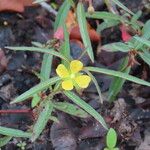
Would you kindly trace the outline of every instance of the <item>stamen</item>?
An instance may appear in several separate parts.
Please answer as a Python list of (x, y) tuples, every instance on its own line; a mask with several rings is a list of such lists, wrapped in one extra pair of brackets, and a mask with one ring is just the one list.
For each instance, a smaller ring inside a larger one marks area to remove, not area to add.
[(71, 74), (70, 77), (70, 78), (74, 79), (72, 78), (75, 78), (75, 74)]

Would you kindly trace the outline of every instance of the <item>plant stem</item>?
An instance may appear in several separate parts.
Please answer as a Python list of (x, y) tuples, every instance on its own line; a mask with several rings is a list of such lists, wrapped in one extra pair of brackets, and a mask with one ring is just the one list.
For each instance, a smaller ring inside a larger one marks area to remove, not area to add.
[(28, 113), (32, 111), (31, 109), (25, 109), (21, 110), (0, 110), (0, 114), (10, 114), (23, 113)]

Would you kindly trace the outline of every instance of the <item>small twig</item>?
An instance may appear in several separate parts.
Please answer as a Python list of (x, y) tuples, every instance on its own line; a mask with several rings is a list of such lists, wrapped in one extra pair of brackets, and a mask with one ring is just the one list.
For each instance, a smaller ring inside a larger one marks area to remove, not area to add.
[(49, 12), (54, 14), (56, 16), (57, 15), (57, 11), (50, 6), (52, 5), (50, 5), (45, 2), (38, 3), (41, 5), (41, 6)]
[(30, 109), (24, 109), (22, 110), (0, 110), (0, 114), (10, 114), (23, 113), (28, 113), (33, 111)]

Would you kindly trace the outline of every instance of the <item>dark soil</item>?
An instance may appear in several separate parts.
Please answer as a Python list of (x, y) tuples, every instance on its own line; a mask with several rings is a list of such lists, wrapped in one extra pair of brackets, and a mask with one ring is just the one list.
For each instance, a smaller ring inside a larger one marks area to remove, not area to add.
[[(33, 71), (39, 71), (42, 59), (42, 55), (38, 53), (26, 52), (18, 52), (10, 51), (4, 48), (6, 46), (31, 46), (31, 41), (36, 41), (44, 43), (53, 37), (53, 28), (54, 16), (39, 6), (34, 8), (29, 8), (22, 14), (4, 12), (6, 13), (0, 13), (0, 48), (2, 49), (0, 52), (0, 109), (30, 109), (30, 101), (24, 103), (11, 105), (9, 104), (11, 100), (29, 89), (38, 83), (39, 80)], [(118, 134), (118, 147), (123, 150), (150, 150), (150, 144), (150, 88), (143, 86), (134, 84), (130, 82), (126, 82), (118, 97), (117, 101), (110, 105), (106, 100), (102, 106), (98, 101), (98, 96), (94, 85), (91, 85), (83, 94), (83, 99), (101, 113), (109, 126), (115, 128)], [(14, 150), (19, 149), (16, 144), (24, 140), (27, 144), (25, 149), (29, 150), (102, 150), (105, 145), (105, 140), (106, 132), (100, 124), (92, 118), (82, 119), (70, 116), (61, 112), (56, 112), (57, 116), (60, 121), (60, 124), (49, 122), (46, 128), (38, 140), (32, 144), (28, 139), (14, 138), (1, 150)], [(34, 123), (34, 118), (30, 110), (28, 113), (16, 114), (0, 114), (0, 126), (5, 126), (25, 130), (29, 128)], [(97, 47), (94, 46), (96, 61), (93, 65), (117, 70), (121, 60), (125, 55), (121, 53), (111, 53), (103, 52), (99, 54), (97, 52)], [(102, 44), (118, 41), (121, 39), (121, 33), (117, 27), (103, 31), (101, 35), (102, 39)], [(132, 10), (135, 12), (142, 9), (143, 13), (141, 20), (145, 22), (148, 18), (147, 8), (145, 8), (145, 0), (129, 1), (121, 1)], [(138, 61), (142, 64), (133, 67), (131, 74), (144, 79), (150, 82), (150, 71), (148, 66), (140, 60)], [(103, 97), (107, 100), (105, 96), (111, 82), (111, 78), (104, 75), (95, 75), (103, 93)], [(82, 49), (72, 42), (71, 44), (72, 56), (76, 59), (82, 53)], [(97, 10), (101, 10), (106, 9), (101, 0), (94, 0), (94, 5)], [(85, 55), (82, 60), (86, 65), (90, 64), (89, 58)], [(57, 94), (57, 98), (61, 100), (63, 97)], [(7, 21), (7, 25), (3, 24)]]

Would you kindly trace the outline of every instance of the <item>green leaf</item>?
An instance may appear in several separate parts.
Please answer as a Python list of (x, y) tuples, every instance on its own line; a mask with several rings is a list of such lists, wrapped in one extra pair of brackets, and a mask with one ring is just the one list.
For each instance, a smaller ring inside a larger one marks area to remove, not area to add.
[(95, 12), (97, 11), (93, 12), (92, 14), (88, 13), (86, 13), (86, 17), (89, 18), (97, 19), (101, 19), (106, 20), (104, 19), (110, 20), (123, 21), (123, 18), (119, 16), (109, 12), (101, 11)]
[(43, 46), (44, 45), (39, 42), (31, 41), (33, 42), (31, 42), (33, 46), (39, 47), (42, 48)]
[[(62, 46), (61, 52), (64, 56), (70, 60), (70, 48), (69, 37), (69, 33), (68, 33), (66, 25), (64, 23), (64, 29), (63, 27), (64, 31), (64, 42)], [(66, 61), (62, 60), (62, 62), (66, 67)]]
[(96, 87), (99, 97), (100, 102), (103, 103), (102, 93), (101, 92), (100, 88), (96, 79), (88, 70), (84, 70), (91, 78)]
[(32, 108), (36, 106), (40, 101), (41, 99), (39, 95), (38, 94), (34, 94), (33, 97), (31, 105)]
[(0, 138), (0, 147), (2, 147), (6, 145), (12, 138), (13, 137), (8, 136), (4, 136), (6, 137)]
[(15, 103), (22, 102), (27, 99), (33, 96), (33, 95), (38, 93), (43, 90), (47, 88), (51, 85), (55, 84), (56, 82), (60, 80), (60, 78), (58, 77), (54, 77), (50, 79), (40, 83), (24, 93), (19, 96), (14, 100), (10, 103), (12, 104)]
[(55, 51), (52, 49), (45, 48), (31, 47), (4, 47), (7, 48), (11, 50), (20, 51), (33, 51), (38, 52), (45, 53), (56, 56), (67, 61), (68, 61), (68, 59), (60, 53), (56, 51)]
[(134, 13), (125, 6), (118, 0), (112, 0), (114, 3), (127, 12), (132, 15), (134, 15)]
[(99, 24), (97, 28), (97, 32), (100, 32), (108, 28), (116, 26), (119, 24), (119, 21), (113, 20), (104, 20), (104, 22), (103, 22), (100, 24)]
[[(112, 81), (110, 86), (109, 90), (108, 94), (109, 92), (109, 100), (111, 101), (115, 100), (116, 97), (121, 90), (123, 85), (125, 81), (124, 79), (116, 77), (114, 77)], [(123, 59), (120, 64), (119, 71), (124, 72), (122, 73), (127, 73), (128, 75), (129, 71), (130, 73), (131, 67), (127, 67), (128, 63), (128, 57), (127, 57), (123, 58)]]
[(72, 115), (79, 117), (84, 118), (88, 117), (88, 114), (80, 108), (75, 105), (65, 102), (55, 102), (54, 104), (53, 102), (54, 107), (59, 110), (69, 114)]
[(144, 50), (144, 51), (139, 53), (140, 56), (144, 61), (145, 62), (149, 65), (150, 65), (150, 52), (148, 50)]
[(36, 140), (44, 129), (51, 115), (53, 108), (52, 103), (49, 101), (47, 101), (44, 106), (44, 107), (42, 111), (39, 115), (38, 119), (35, 124), (33, 128), (33, 131), (31, 139), (32, 142)]
[(0, 134), (13, 137), (26, 137), (27, 138), (31, 137), (31, 133), (22, 131), (20, 130), (9, 128), (0, 126)]
[(53, 116), (49, 116), (51, 117), (49, 119), (56, 123), (60, 123), (60, 122), (57, 117)]
[(106, 143), (108, 148), (111, 149), (115, 147), (117, 142), (117, 136), (116, 131), (112, 128), (110, 128), (107, 134), (106, 139)]
[(86, 19), (85, 16), (84, 8), (82, 3), (80, 1), (77, 6), (77, 18), (78, 22), (81, 35), (84, 45), (85, 48), (92, 62), (94, 62), (94, 56), (92, 48), (91, 43), (88, 32)]
[(35, 4), (43, 2), (46, 2), (48, 0), (35, 0), (33, 3)]
[(51, 72), (52, 64), (53, 56), (49, 54), (44, 54), (42, 62), (41, 70), (40, 75), (42, 77), (41, 80), (42, 81), (48, 80), (50, 76)]
[(136, 83), (143, 85), (150, 86), (150, 83), (148, 82), (135, 77), (127, 74), (128, 73), (123, 73), (121, 72), (108, 69), (101, 68), (95, 67), (86, 67), (84, 68), (92, 72), (95, 72), (109, 75), (122, 78)]
[(54, 31), (56, 31), (58, 27), (63, 26), (61, 25), (65, 24), (65, 21), (69, 10), (72, 4), (70, 0), (65, 0), (63, 4), (61, 6), (56, 17), (56, 19), (54, 25)]
[(148, 20), (145, 24), (142, 30), (143, 36), (145, 39), (149, 39), (150, 37), (150, 20)]
[(141, 37), (134, 36), (134, 40), (135, 39), (139, 42), (146, 45), (146, 46), (150, 47), (150, 41), (145, 38)]
[(118, 52), (116, 51), (126, 52), (130, 51), (131, 47), (128, 46), (128, 45), (121, 42), (117, 42), (115, 43), (107, 44), (102, 46), (101, 49), (109, 52)]
[(75, 103), (87, 112), (92, 116), (99, 122), (100, 122), (105, 129), (108, 129), (106, 124), (105, 121), (101, 115), (88, 104), (74, 93), (70, 91), (64, 91), (64, 94), (69, 98)]
[(131, 23), (134, 24), (132, 23), (137, 23), (137, 20), (141, 17), (142, 13), (142, 11), (140, 9), (136, 14), (135, 13), (131, 19)]

